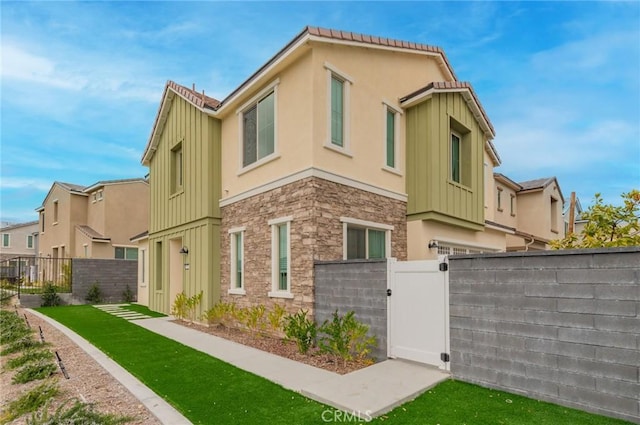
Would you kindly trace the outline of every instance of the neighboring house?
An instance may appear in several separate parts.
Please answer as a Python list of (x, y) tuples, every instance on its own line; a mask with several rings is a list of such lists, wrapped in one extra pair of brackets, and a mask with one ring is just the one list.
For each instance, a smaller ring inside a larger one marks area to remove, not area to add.
[(17, 257), (35, 257), (38, 250), (38, 221), (14, 224), (8, 224), (0, 229), (0, 260), (4, 260)]
[(505, 251), (505, 228), (485, 222), (486, 177), (501, 163), (493, 144), (494, 130), (471, 85), (458, 81), (443, 51), (436, 47), (345, 32), (308, 27), (221, 102), (169, 80), (142, 160), (150, 169), (151, 212), (148, 235), (150, 272), (149, 307), (167, 314), (176, 295), (184, 291), (188, 297), (203, 292), (202, 310), (209, 308), (220, 299), (240, 303), (281, 303), (290, 310), (314, 307), (314, 261), (386, 258), (411, 259), (434, 258), (438, 252)]
[(38, 210), (39, 214), (39, 256), (58, 258), (118, 258), (137, 260), (138, 246), (130, 241), (130, 236), (141, 232), (148, 227), (149, 195), (149, 184), (144, 178), (133, 179), (102, 181), (87, 187), (55, 181)]
[(532, 180), (517, 183), (501, 173), (494, 173), (495, 197), (495, 203), (490, 207), (493, 211), (493, 224), (506, 228), (506, 251), (545, 250), (549, 248), (548, 243), (554, 239), (563, 238), (565, 234), (565, 225), (563, 213), (564, 198), (556, 177), (551, 177)]

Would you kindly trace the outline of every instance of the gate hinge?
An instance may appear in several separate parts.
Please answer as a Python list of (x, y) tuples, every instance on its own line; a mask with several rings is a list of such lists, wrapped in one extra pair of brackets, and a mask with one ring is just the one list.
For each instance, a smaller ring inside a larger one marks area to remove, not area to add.
[(449, 353), (441, 353), (441, 360), (444, 362), (450, 362), (450, 357)]
[(443, 272), (448, 271), (448, 264), (444, 262), (439, 264), (439, 270)]
[(392, 291), (391, 289), (387, 289), (386, 294), (388, 295), (386, 296), (390, 296), (392, 295)]

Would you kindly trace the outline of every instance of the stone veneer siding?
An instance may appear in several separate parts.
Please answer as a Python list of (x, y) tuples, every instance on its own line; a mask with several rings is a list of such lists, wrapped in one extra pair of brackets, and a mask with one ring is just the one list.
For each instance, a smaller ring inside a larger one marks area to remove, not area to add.
[[(391, 255), (401, 260), (406, 259), (406, 203), (387, 197), (315, 177), (309, 177), (228, 205), (222, 208), (221, 249), (221, 301), (234, 302), (241, 306), (264, 304), (269, 308), (276, 302), (282, 304), (291, 313), (303, 308), (313, 312), (314, 292), (314, 261), (343, 260), (343, 224), (339, 217), (346, 217), (395, 226), (391, 234)], [(294, 299), (270, 298), (267, 293), (272, 290), (271, 227), (267, 221), (288, 216), (294, 217), (290, 224), (291, 264), (291, 289)], [(246, 295), (234, 295), (228, 293), (230, 286), (230, 240), (229, 229), (245, 226), (244, 241), (244, 278)]]

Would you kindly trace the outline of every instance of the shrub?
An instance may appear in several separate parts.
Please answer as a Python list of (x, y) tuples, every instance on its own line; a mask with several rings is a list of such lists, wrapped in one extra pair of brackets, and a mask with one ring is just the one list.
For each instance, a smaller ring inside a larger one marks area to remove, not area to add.
[(58, 394), (59, 390), (55, 382), (45, 382), (27, 392), (15, 400), (10, 403), (7, 409), (0, 418), (0, 423), (6, 423), (26, 413), (37, 411), (40, 407), (44, 406), (47, 402)]
[(91, 303), (92, 304), (98, 304), (102, 303), (103, 299), (102, 293), (100, 288), (98, 282), (95, 282), (89, 289), (89, 290), (85, 298), (85, 300)]
[(207, 321), (211, 325), (217, 325), (228, 326), (232, 318), (232, 311), (236, 308), (235, 305), (236, 304), (219, 302), (212, 307), (203, 314), (203, 319)]
[(122, 294), (122, 296), (123, 302), (130, 303), (134, 301), (135, 299), (135, 294), (134, 294), (128, 284)]
[(34, 361), (41, 360), (53, 359), (54, 355), (51, 351), (39, 348), (31, 348), (26, 351), (20, 356), (9, 360), (6, 364), (6, 369), (14, 369)]
[(191, 297), (187, 297), (183, 291), (177, 295), (171, 310), (171, 314), (177, 318), (182, 320), (186, 320), (188, 319), (192, 321), (195, 320), (195, 311), (200, 303), (203, 296), (202, 290), (198, 295), (195, 295)]
[(43, 288), (43, 292), (41, 296), (42, 301), (41, 305), (42, 307), (57, 306), (61, 304), (61, 300), (57, 292), (55, 285), (51, 282), (46, 282)]
[(42, 347), (46, 344), (36, 341), (32, 338), (31, 333), (29, 333), (17, 339), (11, 343), (4, 349), (0, 353), (2, 355), (10, 354), (36, 347)]
[(267, 320), (269, 324), (271, 332), (277, 333), (281, 332), (283, 325), (284, 318), (286, 314), (286, 309), (279, 304), (275, 304), (273, 309), (267, 315)]
[(349, 360), (353, 360), (354, 356), (360, 359), (366, 359), (372, 348), (376, 345), (375, 337), (367, 335), (369, 329), (367, 325), (363, 324), (355, 319), (355, 314), (352, 310), (343, 316), (339, 316), (337, 310), (333, 313), (331, 321), (325, 320), (319, 330), (324, 335), (320, 337), (319, 346), (320, 350), (334, 355), (341, 358), (345, 362)]
[(55, 373), (58, 367), (53, 362), (45, 360), (40, 360), (40, 361), (29, 363), (24, 366), (16, 373), (12, 379), (12, 383), (25, 383), (30, 381), (43, 379), (48, 377)]
[(121, 424), (132, 421), (134, 418), (109, 414), (103, 414), (95, 411), (93, 404), (88, 404), (75, 400), (74, 404), (67, 409), (67, 402), (57, 408), (53, 414), (48, 414), (48, 409), (44, 408), (40, 412), (32, 414), (31, 418), (27, 420), (27, 425), (42, 425), (65, 424), (73, 425), (74, 424), (90, 424), (113, 425)]
[(3, 345), (11, 344), (17, 341), (22, 338), (27, 337), (32, 333), (32, 330), (26, 325), (24, 321), (17, 316), (12, 314), (10, 314), (15, 319), (13, 320), (8, 319), (1, 324), (0, 343)]
[(284, 329), (286, 339), (295, 341), (300, 353), (306, 354), (311, 347), (315, 344), (318, 329), (316, 323), (307, 317), (307, 310), (302, 310), (294, 314), (287, 315), (284, 319), (285, 324)]
[(265, 316), (265, 312), (266, 310), (264, 305), (255, 305), (245, 309), (244, 320), (244, 324), (249, 330), (255, 334), (259, 333), (266, 329)]

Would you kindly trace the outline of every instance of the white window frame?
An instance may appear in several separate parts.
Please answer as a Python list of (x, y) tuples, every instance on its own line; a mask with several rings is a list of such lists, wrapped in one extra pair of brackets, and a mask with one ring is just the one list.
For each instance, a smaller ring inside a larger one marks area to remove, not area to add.
[[(461, 134), (457, 131), (451, 130), (449, 136), (449, 181), (459, 185), (463, 185), (462, 166), (462, 155), (463, 139)], [(453, 169), (453, 135), (458, 139), (458, 181), (454, 180)]]
[[(385, 232), (385, 258), (391, 258), (391, 241), (392, 231), (394, 230), (394, 226), (380, 223), (346, 217), (340, 217), (340, 220), (343, 224), (343, 260), (347, 260), (348, 240), (348, 229), (349, 225), (362, 228)], [(365, 256), (368, 260), (369, 255), (368, 248), (368, 232), (366, 232), (366, 237), (365, 242), (366, 252)]]
[[(268, 293), (268, 297), (293, 299), (293, 295), (291, 292), (291, 223), (293, 220), (293, 216), (288, 216), (269, 220), (267, 224), (271, 226), (271, 231), (272, 275), (272, 290)], [(278, 256), (279, 244), (279, 237), (278, 230), (279, 226), (285, 224), (287, 227), (287, 290), (279, 290), (279, 260)]]
[[(11, 246), (11, 234), (9, 233), (2, 233), (2, 237), (1, 246), (4, 248), (10, 248)], [(5, 245), (5, 234), (7, 243)]]
[[(26, 235), (26, 249), (35, 249), (34, 247), (35, 243), (35, 239), (34, 235)], [(31, 245), (29, 242), (31, 239)]]
[[(89, 253), (88, 244), (84, 243), (86, 244), (83, 244), (84, 257), (87, 258), (89, 258)], [(114, 255), (115, 257), (115, 253), (114, 251)], [(126, 251), (125, 254), (126, 256)]]
[[(383, 100), (383, 127), (384, 131), (382, 139), (383, 157), (383, 164), (382, 169), (397, 175), (402, 175), (400, 167), (399, 155), (400, 119), (402, 113), (400, 109), (390, 104), (391, 103)], [(388, 165), (387, 150), (387, 112), (394, 112), (394, 157), (395, 163), (393, 167)]]
[[(236, 114), (238, 118), (238, 133), (239, 137), (238, 148), (238, 169), (237, 176), (241, 175), (255, 168), (259, 167), (280, 157), (278, 147), (278, 88), (281, 80), (277, 78), (237, 109)], [(266, 97), (273, 92), (274, 98), (274, 145), (272, 153), (262, 158), (259, 158), (254, 162), (245, 166), (243, 165), (244, 153), (244, 127), (243, 122), (244, 112)]]
[[(354, 79), (346, 73), (340, 70), (328, 62), (324, 62), (324, 67), (326, 71), (327, 97), (327, 136), (324, 143), (324, 147), (352, 158), (350, 135), (350, 120), (351, 114), (350, 99), (351, 85), (354, 84)], [(334, 77), (339, 80), (343, 81), (343, 147), (333, 144), (331, 139), (332, 119), (331, 109), (332, 105), (331, 90), (332, 80)]]
[[(140, 249), (136, 246), (132, 246), (116, 245), (118, 246), (114, 246), (114, 259), (119, 259), (119, 258), (115, 256), (115, 249), (120, 248), (124, 249), (124, 257), (120, 259), (123, 259), (129, 261), (138, 261), (139, 259)], [(135, 260), (127, 258), (127, 250), (129, 249), (133, 249), (137, 250), (138, 256)]]
[[(230, 286), (228, 292), (229, 294), (242, 295), (246, 295), (245, 284), (244, 286), (245, 272), (245, 262), (244, 249), (245, 233), (246, 227), (235, 227), (228, 230), (230, 237)], [(236, 280), (237, 272), (237, 242), (236, 237), (239, 233), (241, 236), (242, 246), (240, 247), (242, 256), (241, 273), (241, 281), (239, 287)]]

